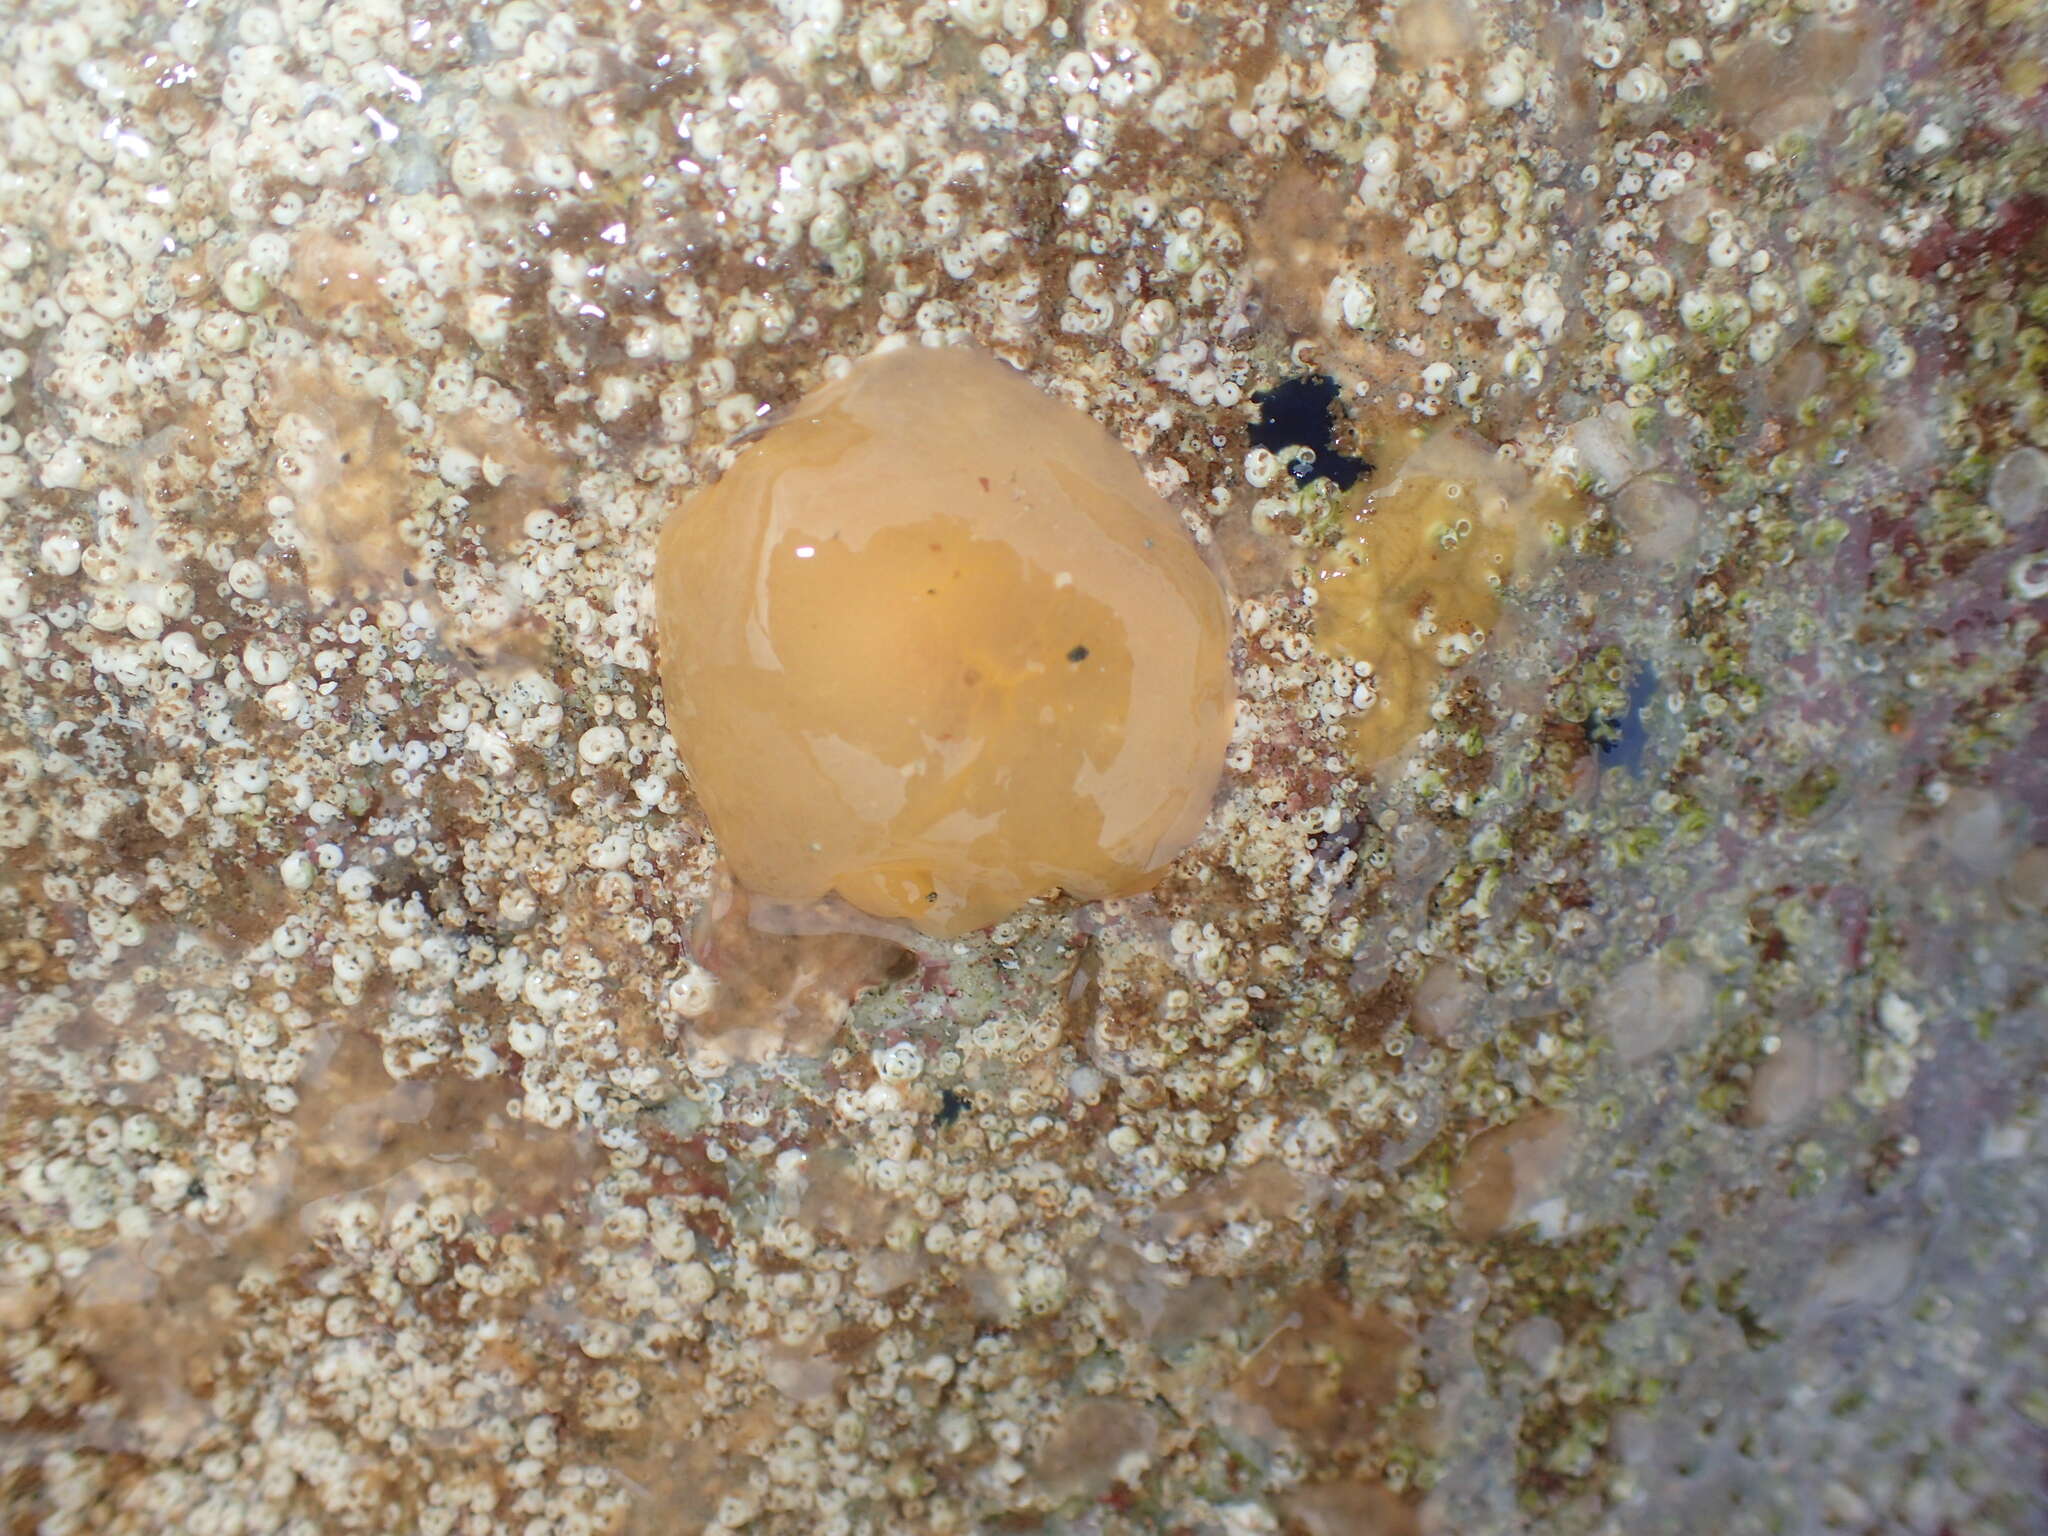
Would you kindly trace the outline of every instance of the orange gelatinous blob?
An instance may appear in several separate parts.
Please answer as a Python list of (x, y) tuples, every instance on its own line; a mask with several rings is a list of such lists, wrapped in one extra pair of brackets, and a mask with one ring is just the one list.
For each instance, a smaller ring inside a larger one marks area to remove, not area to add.
[(856, 908), (943, 936), (975, 930), (1056, 889), (1091, 899), (1142, 890), (1193, 839), (1208, 814), (1234, 713), (1227, 599), (1178, 518), (1150, 488), (1133, 458), (1100, 426), (993, 358), (963, 350), (908, 349), (874, 356), (797, 404), (717, 482), (679, 505), (661, 535), (655, 588), (667, 713), (700, 800), (740, 881), (763, 897), (802, 902), (835, 890)]

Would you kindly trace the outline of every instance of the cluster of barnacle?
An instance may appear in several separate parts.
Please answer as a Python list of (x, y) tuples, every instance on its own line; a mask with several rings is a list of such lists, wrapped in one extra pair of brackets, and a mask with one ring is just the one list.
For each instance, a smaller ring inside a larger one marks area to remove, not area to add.
[[(705, 1151), (625, 1113), (661, 1088), (625, 1049), (628, 963), (593, 928), (674, 960), (655, 1014), (726, 1059), (823, 1046), (895, 945), (776, 946), (713, 915), (695, 936), (636, 907), (634, 891), (666, 880), (680, 911), (713, 890), (637, 633), (654, 518), (787, 388), (793, 347), (851, 354), (876, 334), (1034, 342), (1127, 432), (1193, 463), (1252, 376), (1261, 238), (1199, 178), (1130, 161), (1138, 124), (1180, 147), (1217, 131), (1258, 152), (1302, 135), (1352, 166), (1358, 204), (1409, 221), (1398, 259), (1337, 252), (1314, 307), (1332, 358), (1421, 416), (1505, 411), (1564, 364), (1628, 410), (1581, 423), (1560, 462), (1617, 497), (1640, 559), (1680, 552), (1699, 512), (1659, 473), (1646, 420), (1706, 420), (1688, 390), (1726, 365), (1737, 380), (1810, 344), (1850, 370), (1909, 370), (1918, 292), (1824, 227), (1795, 261), (1775, 252), (1750, 207), (1797, 145), (1719, 166), (1662, 129), (1659, 112), (1711, 73), (1702, 42), (1605, 20), (1585, 30), (1585, 61), (1627, 143), (1593, 173), (1595, 356), (1565, 354), (1570, 290), (1545, 276), (1545, 228), (1588, 184), (1524, 130), (1557, 107), (1557, 68), (1466, 35), (1465, 7), (1405, 7), (1391, 69), (1364, 36), (1317, 36), (1302, 58), (1178, 71), (1157, 34), (1196, 38), (1191, 7), (1092, 6), (1076, 28), (1038, 0), (957, 0), (943, 13), (809, 0), (698, 27), (692, 107), (671, 125), (604, 89), (640, 40), (596, 41), (527, 3), (500, 7), (476, 33), (379, 4), (336, 6), (315, 30), (251, 6), (216, 50), (198, 13), (170, 24), (166, 55), (218, 73), (215, 121), (108, 60), (129, 22), (107, 5), (21, 28), (9, 149), (47, 183), (1, 251), (0, 494), (37, 515), (0, 553), (4, 667), (51, 706), (51, 729), (12, 751), (0, 837), (41, 879), (7, 963), (54, 984), (14, 1024), (49, 1050), (54, 1095), (133, 1094), (118, 1114), (58, 1117), (22, 1182), (44, 1223), (10, 1255), (8, 1306), (77, 1281), (99, 1234), (246, 1219), (312, 1071), (314, 1019), (362, 1007), (397, 1073), (517, 1074), (521, 1114), (603, 1127), (603, 1246), (582, 1318), (538, 1284), (531, 1238), (487, 1231), (488, 1199), (443, 1189), (383, 1211), (345, 1200), (311, 1214), (330, 1295), (276, 1307), (367, 1423), (405, 1416), (376, 1380), (484, 1382), (478, 1442), (511, 1455), (523, 1513), (582, 1501), (553, 1423), (505, 1404), (556, 1386), (504, 1357), (418, 1360), (392, 1283), (462, 1310), (500, 1299), (575, 1322), (591, 1429), (636, 1430), (637, 1345), (723, 1334), (703, 1400), (736, 1419), (758, 1381), (806, 1401), (871, 1372), (872, 1407), (953, 1378), (950, 1353), (909, 1360), (886, 1308), (929, 1320), (919, 1282), (997, 1256), (990, 1317), (1060, 1313), (1072, 1282), (1034, 1208), (1072, 1194), (1040, 1169), (962, 1172), (920, 1149), (937, 1104), (969, 1067), (991, 1077), (957, 1136), (1024, 1147), (1082, 1115), (1138, 1191), (1245, 1157), (1255, 1171), (1197, 1185), (1180, 1230), (1146, 1235), (1221, 1271), (1280, 1222), (1346, 1143), (1274, 1087), (1336, 1080), (1330, 1039), (1281, 1033), (1297, 1059), (1250, 1045), (1253, 986), (1278, 994), (1301, 957), (1278, 941), (1248, 956), (1245, 933), (1290, 924), (1347, 956), (1359, 929), (1334, 907), (1358, 865), (1406, 846), (1353, 825), (1362, 770), (1437, 722), (1435, 690), (1493, 632), (1528, 513), (1491, 465), (1392, 470), (1358, 506), (1318, 489), (1305, 510), (1335, 574), (1242, 603), (1244, 715), (1228, 759), (1239, 781), (1194, 865), (1244, 906), (1171, 927), (1140, 965), (1114, 936), (1087, 1066), (1059, 1070), (1062, 1022), (1017, 1007), (963, 1028), (958, 1062), (906, 1035), (845, 1056), (829, 1102), (837, 1133), (864, 1145), (858, 1176), (807, 1198), (794, 1126), (749, 1085), (686, 1092)], [(938, 1433), (987, 1468), (992, 1499), (1034, 1467), (1051, 1496), (1095, 1497), (1153, 1453), (1159, 1425), (1122, 1397), (1029, 1444), (1049, 1408), (968, 1348)], [(1315, 1292), (1253, 1352), (1238, 1394), (1311, 1446), (1397, 1396), (1403, 1327)], [(1475, 1140), (1451, 1177), (1459, 1224), (1474, 1236), (1535, 1217), (1569, 1137), (1543, 1116)], [(1700, 1021), (1700, 977), (1665, 959), (1620, 979), (1603, 1022), (1627, 1060), (1646, 1061)], [(1061, 192), (1043, 223), (1009, 202), (1002, 161), (953, 143), (946, 122), (1059, 142)], [(784, 1220), (708, 1242), (738, 1197), (645, 1190), (748, 1162), (775, 1168)], [(442, 145), (459, 199), (395, 190), (369, 216), (344, 190), (386, 135), (401, 178), (416, 139)], [(831, 276), (766, 294), (678, 268), (693, 241), (768, 265), (815, 253)], [(2031, 528), (2044, 503), (2041, 453), (2015, 441), (1986, 470), (1985, 501), (2011, 531)], [(859, 1439), (795, 1426), (769, 1457), (784, 1510), (811, 1507), (822, 1457)], [(912, 100), (816, 133), (796, 97), (840, 71)], [(1886, 1005), (1862, 1090), (1885, 1103), (1910, 1079), (1919, 1026), (1905, 1001)], [(1775, 1124), (1841, 1064), (1795, 1047), (1758, 1084), (1758, 1115)], [(1310, 1528), (1405, 1518), (1371, 1481), (1300, 1493)], [(334, 1512), (374, 1519), (349, 1490), (340, 1417), (294, 1467)], [(829, 1331), (823, 1244), (860, 1274), (845, 1331), (886, 1337), (878, 1366)], [(198, 907), (238, 913), (227, 954), (151, 947)], [(236, 168), (218, 252), (193, 247), (214, 183), (165, 171), (201, 161)], [(1409, 1097), (1351, 1082), (1343, 1138), (1417, 1115)], [(978, 48), (957, 118), (926, 75), (950, 28)], [(481, 90), (405, 99), (407, 74), (475, 51)], [(57, 207), (66, 155), (105, 166), (92, 230)], [(1424, 1029), (1477, 1005), (1448, 964), (1425, 976), (1415, 1006)], [(887, 1183), (895, 1204), (876, 1244), (830, 1212)], [(1469, 300), (1499, 345), (1485, 358), (1427, 322)], [(8, 1408), (63, 1399), (58, 1366), (31, 1352)], [(645, 199), (578, 223), (579, 204), (650, 162)], [(729, 221), (686, 229), (661, 213), (713, 185)], [(679, 130), (690, 164), (653, 163), (642, 136)], [(89, 851), (110, 837), (150, 849), (132, 871)], [(1924, 162), (1952, 146), (1930, 123), (1899, 140)], [(1725, 52), (1737, 8), (1713, 4), (1702, 37)], [(1261, 491), (1287, 470), (1270, 452), (1242, 472)], [(2037, 557), (2012, 569), (2013, 596), (2038, 597)], [(123, 733), (167, 760), (135, 778)], [(1265, 19), (1228, 18), (1246, 60)], [(1987, 345), (2011, 344), (2018, 316), (1983, 323)], [(301, 626), (291, 604), (342, 604)], [(192, 993), (155, 1014), (167, 978)]]

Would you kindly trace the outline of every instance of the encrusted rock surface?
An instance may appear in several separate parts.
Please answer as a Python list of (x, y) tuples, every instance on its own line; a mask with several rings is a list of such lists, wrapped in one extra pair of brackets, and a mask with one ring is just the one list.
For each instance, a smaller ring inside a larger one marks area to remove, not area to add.
[[(0, 1522), (35, 1533), (1368, 1533), (1911, 1532), (2006, 1536), (2048, 1521), (2044, 927), (2048, 746), (2039, 701), (2048, 574), (2048, 23), (2021, 0), (1345, 5), (1307, 0), (815, 0), (283, 6), (50, 0), (9, 6), (0, 36)], [(726, 885), (660, 710), (648, 592), (663, 509), (729, 463), (733, 438), (888, 338), (993, 349), (1115, 430), (1233, 583), (1241, 718), (1209, 830), (1149, 896), (1101, 906), (1049, 903), (960, 942), (755, 927)], [(1403, 466), (1475, 455), (1534, 517), (1531, 556), (1457, 623), (1335, 622), (1318, 571), (1374, 538), (1372, 494)], [(1346, 490), (1248, 436), (1261, 392), (1309, 374), (1337, 381), (1338, 449), (1381, 466)], [(1402, 750), (1378, 757), (1394, 678), (1421, 679)]]

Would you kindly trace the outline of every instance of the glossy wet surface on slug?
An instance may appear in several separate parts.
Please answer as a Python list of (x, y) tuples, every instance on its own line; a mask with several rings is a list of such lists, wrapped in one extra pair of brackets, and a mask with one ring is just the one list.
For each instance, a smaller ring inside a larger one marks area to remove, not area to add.
[(1151, 491), (1134, 459), (1100, 426), (997, 360), (968, 351), (917, 349), (874, 357), (797, 404), (718, 481), (679, 505), (662, 534), (656, 578), (662, 669), (669, 718), (712, 826), (743, 884), (766, 897), (803, 901), (835, 890), (859, 909), (947, 936), (978, 928), (1057, 888), (1090, 899), (1142, 889), (1199, 831), (1216, 785), (1232, 715), (1226, 598), (1175, 514)]

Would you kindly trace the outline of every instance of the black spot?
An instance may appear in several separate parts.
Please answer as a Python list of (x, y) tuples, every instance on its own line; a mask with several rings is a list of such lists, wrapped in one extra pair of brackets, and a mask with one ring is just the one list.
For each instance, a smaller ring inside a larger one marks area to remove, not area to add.
[(1329, 376), (1318, 374), (1287, 380), (1253, 396), (1261, 409), (1261, 420), (1249, 428), (1250, 444), (1284, 455), (1290, 448), (1307, 447), (1314, 457), (1290, 466), (1295, 478), (1303, 483), (1319, 476), (1330, 479), (1339, 489), (1348, 489), (1363, 474), (1370, 473), (1373, 466), (1362, 459), (1340, 454), (1334, 445), (1333, 407), (1339, 395), (1339, 386)]
[(942, 1090), (940, 1107), (934, 1118), (936, 1128), (943, 1129), (954, 1123), (964, 1111), (971, 1107), (971, 1100), (966, 1096), (950, 1088)]
[(1085, 645), (1077, 644), (1066, 653), (1068, 662), (1077, 663), (1084, 661), (1090, 653)]

